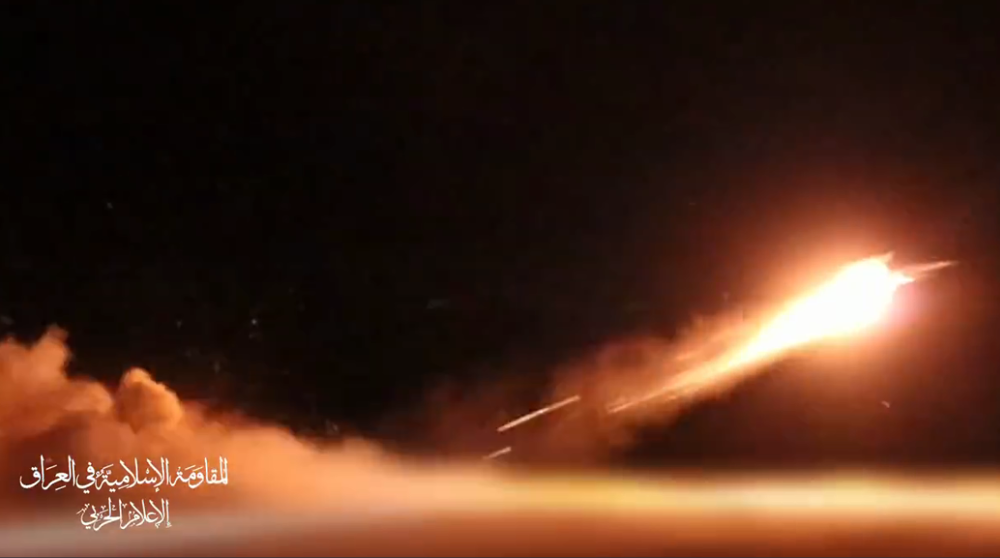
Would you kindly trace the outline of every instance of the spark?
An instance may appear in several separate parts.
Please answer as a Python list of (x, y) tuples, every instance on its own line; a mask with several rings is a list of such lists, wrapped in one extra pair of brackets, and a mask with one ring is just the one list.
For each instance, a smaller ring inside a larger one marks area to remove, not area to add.
[(566, 406), (579, 402), (581, 399), (579, 395), (575, 395), (522, 416), (503, 425), (498, 428), (496, 432), (503, 432), (510, 429), (525, 423), (536, 418), (554, 411)]
[(509, 446), (508, 446), (493, 452), (483, 457), (484, 460), (491, 460), (502, 456), (511, 453), (513, 447)]

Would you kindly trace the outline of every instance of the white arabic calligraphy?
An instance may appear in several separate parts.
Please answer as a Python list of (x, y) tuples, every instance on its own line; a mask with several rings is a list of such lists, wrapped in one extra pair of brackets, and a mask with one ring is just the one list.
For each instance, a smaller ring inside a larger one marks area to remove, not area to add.
[(139, 458), (134, 458), (130, 464), (121, 459), (118, 464), (125, 473), (115, 481), (111, 477), (115, 464), (109, 464), (97, 469), (89, 461), (86, 468), (86, 475), (82, 480), (77, 472), (76, 463), (71, 456), (67, 458), (68, 465), (66, 472), (57, 472), (53, 475), (46, 474), (58, 466), (54, 463), (50, 465), (51, 460), (41, 455), (38, 466), (31, 467), (31, 482), (26, 481), (23, 475), (19, 478), (20, 486), (25, 489), (32, 489), (39, 485), (44, 492), (52, 488), (56, 491), (72, 485), (87, 494), (92, 490), (99, 491), (105, 488), (111, 493), (144, 485), (150, 486), (158, 493), (163, 485), (174, 487), (179, 483), (185, 484), (192, 490), (204, 484), (211, 485), (228, 485), (228, 459), (220, 456), (218, 468), (210, 468), (208, 457), (202, 463), (184, 468), (177, 466), (175, 473), (171, 473), (169, 459), (160, 457), (158, 464), (147, 458), (145, 471), (140, 473)]
[[(131, 501), (124, 502), (119, 499), (116, 505), (109, 496), (107, 505), (95, 506), (87, 503), (77, 514), (81, 516), (81, 524), (87, 529), (95, 532), (108, 525), (117, 522), (120, 529), (124, 530), (130, 527), (151, 524), (158, 529), (162, 524), (166, 529), (172, 526), (169, 516), (169, 499), (160, 499), (158, 507), (156, 502), (152, 500), (142, 500), (139, 505)], [(92, 512), (87, 514), (88, 508)]]
[[(59, 466), (50, 458), (40, 455), (38, 465), (30, 468), (30, 478), (19, 477), (19, 484), (24, 490), (40, 487), (42, 491), (58, 491), (70, 486), (80, 489), (86, 494), (106, 488), (109, 494), (141, 486), (152, 488), (154, 492), (159, 492), (163, 486), (174, 487), (179, 483), (193, 490), (203, 485), (228, 485), (228, 459), (220, 456), (217, 467), (212, 467), (207, 456), (201, 463), (184, 467), (178, 466), (172, 474), (169, 458), (161, 457), (156, 461), (145, 458), (145, 468), (141, 467), (139, 458), (133, 458), (130, 463), (120, 459), (117, 464), (122, 470), (117, 479), (111, 477), (116, 464), (110, 464), (97, 468), (88, 461), (85, 475), (79, 474), (76, 462), (71, 455), (67, 457), (66, 470), (53, 472)], [(107, 504), (98, 506), (87, 504), (77, 513), (86, 529), (96, 531), (117, 522), (120, 529), (149, 524), (157, 528), (171, 526), (168, 500), (164, 498), (159, 500), (115, 501), (108, 497)]]

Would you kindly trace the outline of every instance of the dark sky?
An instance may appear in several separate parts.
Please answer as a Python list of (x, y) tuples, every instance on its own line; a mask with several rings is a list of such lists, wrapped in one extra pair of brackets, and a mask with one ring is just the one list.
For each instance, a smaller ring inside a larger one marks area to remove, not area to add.
[(113, 382), (126, 366), (144, 365), (181, 393), (298, 425), (329, 419), (366, 432), (391, 410), (416, 403), (439, 381), (482, 382), (503, 374), (541, 374), (548, 367), (615, 339), (643, 333), (669, 334), (696, 313), (719, 311), (726, 292), (734, 303), (760, 301), (780, 289), (778, 271), (894, 250), (907, 259), (959, 258), (960, 269), (909, 294), (907, 325), (855, 351), (787, 362), (731, 397), (696, 410), (672, 430), (653, 433), (645, 451), (663, 461), (700, 456), (723, 461), (822, 463), (844, 459), (985, 462), (1000, 458), (1000, 349), (993, 347), (1000, 317), (996, 310), (1000, 103), (996, 20), (986, 3), (928, 2), (642, 2), (352, 3), (26, 3), (4, 6), (3, 196), (0, 200), (0, 311), (3, 331), (30, 338), (52, 323), (69, 329), (75, 371)]

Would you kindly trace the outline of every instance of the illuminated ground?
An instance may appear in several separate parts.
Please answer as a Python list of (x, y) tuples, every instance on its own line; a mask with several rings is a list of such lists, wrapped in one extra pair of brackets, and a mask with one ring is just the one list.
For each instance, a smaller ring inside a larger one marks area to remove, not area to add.
[(337, 506), (336, 502), (290, 510), (263, 511), (206, 515), (174, 510), (172, 529), (157, 530), (147, 526), (132, 530), (106, 529), (97, 534), (83, 529), (70, 512), (49, 520), (9, 526), (1, 534), (4, 555), (287, 555), (519, 555), (791, 555), (942, 555), (992, 554), (1000, 550), (1000, 481), (983, 477), (896, 480), (832, 477), (803, 480), (770, 480), (762, 479), (639, 481), (558, 478), (492, 481), (419, 501), (407, 498), (374, 500), (367, 506)]

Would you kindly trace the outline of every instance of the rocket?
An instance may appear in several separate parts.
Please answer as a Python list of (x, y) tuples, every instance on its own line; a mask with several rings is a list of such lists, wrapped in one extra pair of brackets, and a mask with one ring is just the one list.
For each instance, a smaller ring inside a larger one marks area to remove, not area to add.
[[(894, 268), (894, 271), (906, 279), (905, 282), (912, 282), (921, 280), (942, 269), (954, 266), (959, 262), (952, 260), (947, 261), (943, 260), (933, 262), (912, 264), (903, 266), (898, 268)], [(894, 257), (894, 252), (891, 251), (873, 258), (881, 261), (887, 265)]]
[(939, 270), (957, 265), (958, 261), (940, 261), (936, 262), (913, 264), (899, 268), (898, 271), (915, 281), (920, 280)]

